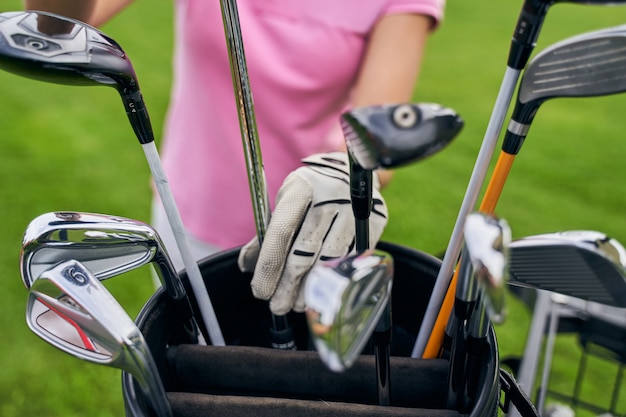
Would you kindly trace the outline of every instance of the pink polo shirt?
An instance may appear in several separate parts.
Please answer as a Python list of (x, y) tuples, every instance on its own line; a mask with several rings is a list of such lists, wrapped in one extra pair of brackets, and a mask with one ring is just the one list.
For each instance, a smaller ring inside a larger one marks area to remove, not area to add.
[[(348, 104), (346, 100), (354, 84), (364, 50), (367, 35), (380, 16), (396, 13), (420, 13), (441, 19), (445, 0), (237, 0), (265, 171), (272, 204), (283, 179), (299, 165), (302, 158), (315, 153), (336, 150), (342, 146), (342, 136), (330, 133), (338, 127), (339, 114)], [(173, 87), (162, 147), (163, 162), (185, 226), (195, 237), (224, 249), (247, 243), (255, 234), (254, 220), (245, 163), (219, 1), (197, 0), (176, 0), (176, 34)]]

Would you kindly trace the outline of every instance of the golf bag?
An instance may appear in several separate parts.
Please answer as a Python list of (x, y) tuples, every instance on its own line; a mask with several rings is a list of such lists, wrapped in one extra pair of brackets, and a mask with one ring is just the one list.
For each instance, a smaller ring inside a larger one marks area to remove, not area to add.
[[(227, 346), (201, 346), (188, 343), (183, 325), (175, 321), (168, 296), (160, 289), (144, 306), (137, 320), (158, 366), (174, 415), (180, 417), (236, 415), (246, 416), (454, 416), (462, 414), (457, 410), (445, 409), (449, 363), (446, 359), (411, 359), (410, 354), (441, 263), (437, 258), (409, 248), (382, 242), (378, 248), (393, 255), (395, 273), (391, 300), (393, 325), (391, 348), (391, 405), (378, 406), (375, 361), (367, 347), (350, 369), (338, 374), (327, 369), (311, 346), (304, 314), (291, 313), (289, 319), (293, 326), (298, 349), (294, 351), (269, 349), (270, 314), (267, 303), (253, 298), (250, 288), (251, 275), (240, 272), (237, 265), (238, 249), (222, 252), (201, 261), (200, 267), (225, 338)], [(500, 395), (500, 375), (495, 334), (491, 328), (480, 358), (480, 376), (468, 384), (472, 402), (470, 416), (496, 416)], [(127, 417), (148, 416), (145, 399), (131, 375), (124, 371), (122, 381)], [(188, 286), (187, 278), (183, 272), (182, 281)]]

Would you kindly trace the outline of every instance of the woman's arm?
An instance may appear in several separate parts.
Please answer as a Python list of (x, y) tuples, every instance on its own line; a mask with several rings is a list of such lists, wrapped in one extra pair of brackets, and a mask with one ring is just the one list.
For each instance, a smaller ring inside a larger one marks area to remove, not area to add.
[(104, 24), (132, 2), (134, 0), (24, 0), (26, 10), (33, 10), (46, 11), (75, 19), (79, 20), (97, 27)]
[[(411, 100), (417, 81), (427, 39), (433, 26), (433, 19), (427, 16), (415, 14), (392, 14), (384, 17), (376, 24), (370, 36), (364, 59), (351, 101), (352, 106), (356, 107), (380, 104), (403, 103)], [(378, 175), (382, 185), (386, 185), (391, 179), (393, 171), (379, 170)]]

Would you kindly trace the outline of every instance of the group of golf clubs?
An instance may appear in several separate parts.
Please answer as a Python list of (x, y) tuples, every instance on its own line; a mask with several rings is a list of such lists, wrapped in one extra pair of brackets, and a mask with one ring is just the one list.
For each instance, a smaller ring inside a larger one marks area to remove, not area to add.
[[(143, 149), (180, 249), (201, 320), (197, 320), (194, 308), (158, 234), (150, 225), (135, 220), (93, 213), (67, 212), (47, 213), (33, 220), (26, 229), (21, 254), (21, 273), (29, 294), (26, 322), (35, 333), (56, 347), (82, 359), (123, 369), (135, 377), (154, 411), (161, 416), (171, 415), (159, 373), (141, 332), (101, 282), (149, 263), (154, 264), (167, 294), (175, 306), (175, 314), (192, 342), (220, 346), (225, 342), (197, 264), (189, 256), (188, 243), (155, 146), (148, 113), (131, 62), (117, 43), (96, 29), (80, 22), (44, 12), (11, 12), (0, 14), (0, 68), (27, 77), (49, 82), (73, 85), (107, 85), (116, 88), (122, 99), (131, 125)], [(310, 321), (322, 359), (334, 370), (346, 369), (361, 351), (372, 332), (382, 335), (376, 346), (381, 404), (389, 404), (389, 343), (391, 328), (389, 298), (393, 273), (391, 255), (369, 250), (368, 222), (372, 201), (372, 171), (379, 167), (391, 168), (427, 157), (441, 149), (455, 137), (462, 127), (462, 121), (453, 110), (434, 104), (402, 104), (357, 109), (344, 115), (344, 126), (351, 157), (351, 192), (355, 217), (357, 255), (336, 261), (336, 265), (319, 265), (311, 276), (342, 277), (341, 290), (331, 295), (321, 280), (312, 279), (307, 293), (317, 295), (318, 319)], [(289, 328), (284, 318), (276, 318), (277, 333)], [(267, 194), (261, 170), (258, 176), (264, 200)], [(290, 343), (279, 343), (276, 348), (290, 348)], [(251, 142), (258, 150), (258, 139), (253, 135)], [(50, 28), (59, 28), (59, 33), (50, 33)], [(338, 309), (329, 308), (329, 302), (334, 302)], [(327, 331), (319, 331), (319, 324), (326, 326)], [(243, 82), (248, 80), (244, 70)], [(239, 25), (225, 25), (232, 29)]]
[[(47, 342), (79, 358), (125, 370), (134, 376), (157, 416), (172, 416), (159, 372), (141, 332), (101, 281), (153, 263), (190, 343), (226, 345), (200, 270), (191, 254), (184, 229), (156, 149), (150, 121), (132, 64), (120, 46), (97, 29), (73, 20), (43, 12), (9, 12), (0, 14), (0, 68), (19, 75), (49, 82), (73, 85), (109, 85), (119, 92), (132, 127), (141, 145), (181, 253), (193, 296), (192, 302), (155, 229), (143, 222), (114, 216), (75, 212), (47, 213), (33, 220), (26, 229), (21, 254), (21, 275), (28, 290), (27, 321), (30, 328)], [(443, 356), (450, 360), (447, 407), (470, 413), (477, 387), (471, 383), (480, 371), (474, 358), (486, 341), (490, 321), (497, 322), (504, 318), (504, 287), (509, 275), (513, 284), (551, 291), (626, 308), (626, 251), (617, 241), (597, 232), (558, 233), (534, 236), (512, 242), (507, 222), (492, 215), (514, 158), (519, 151), (540, 105), (548, 99), (562, 97), (587, 97), (619, 93), (626, 89), (626, 25), (571, 37), (544, 50), (527, 64), (551, 1), (526, 0), (515, 31), (506, 72), (412, 355), (416, 357)], [(390, 405), (389, 343), (392, 325), (390, 298), (394, 274), (392, 255), (369, 247), (368, 221), (372, 205), (372, 174), (377, 168), (396, 168), (425, 158), (444, 148), (460, 131), (464, 122), (453, 110), (433, 103), (371, 106), (344, 112), (341, 121), (350, 159), (350, 192), (355, 220), (356, 254), (315, 266), (308, 276), (305, 293), (310, 334), (324, 364), (338, 372), (349, 368), (370, 338), (374, 341), (379, 404)], [(269, 206), (249, 85), (235, 2), (222, 0), (235, 92), (244, 98), (238, 104), (258, 235), (261, 242), (269, 219)], [(478, 212), (473, 210), (520, 74), (524, 69), (517, 100), (505, 137), (501, 154)], [(286, 317), (273, 317), (274, 332), (281, 337), (274, 347), (292, 350)], [(444, 308), (444, 297), (453, 299), (453, 307)], [(623, 3), (600, 1), (572, 2), (590, 4)]]

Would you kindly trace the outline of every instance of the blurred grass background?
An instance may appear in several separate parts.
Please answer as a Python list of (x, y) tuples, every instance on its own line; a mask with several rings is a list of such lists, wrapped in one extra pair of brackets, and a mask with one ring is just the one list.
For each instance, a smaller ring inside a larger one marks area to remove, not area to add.
[[(63, 354), (36, 337), (27, 328), (24, 317), (26, 293), (19, 277), (18, 258), (23, 230), (33, 218), (45, 212), (67, 210), (115, 214), (148, 222), (150, 201), (149, 170), (143, 154), (129, 126), (117, 93), (113, 89), (66, 87), (36, 82), (0, 72), (1, 97), (0, 102), (0, 216), (5, 219), (0, 236), (0, 274), (4, 277), (3, 292), (6, 302), (0, 303), (0, 327), (4, 336), (0, 346), (0, 416), (122, 416), (123, 410), (119, 371), (82, 362)], [(466, 122), (463, 133), (444, 152), (416, 165), (399, 169), (393, 183), (384, 192), (392, 215), (384, 239), (437, 255), (446, 247), (476, 158), (505, 68), (511, 34), (521, 6), (521, 1), (448, 1), (446, 20), (429, 44), (415, 100), (445, 104), (457, 110)], [(514, 237), (567, 229), (596, 229), (626, 243), (626, 221), (623, 214), (626, 143), (623, 139), (625, 96), (554, 101), (542, 105), (525, 145), (515, 163), (496, 212), (510, 222)], [(172, 25), (172, 3), (167, 0), (138, 1), (102, 29), (120, 43), (133, 60), (158, 138), (167, 106), (171, 79)], [(569, 36), (626, 22), (626, 9), (557, 4), (549, 11), (536, 51)], [(133, 318), (152, 292), (148, 268), (106, 282), (109, 288)], [(527, 308), (514, 299), (510, 299), (511, 314), (505, 324), (497, 327), (501, 357), (521, 354), (529, 319)], [(556, 358), (563, 358), (553, 380), (571, 381), (577, 354), (575, 338), (560, 338)], [(612, 387), (609, 367), (597, 366), (592, 398)], [(3, 0), (0, 12), (22, 9), (21, 0)]]

